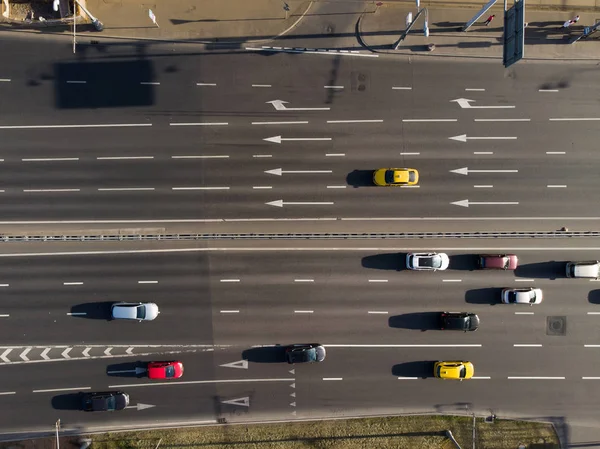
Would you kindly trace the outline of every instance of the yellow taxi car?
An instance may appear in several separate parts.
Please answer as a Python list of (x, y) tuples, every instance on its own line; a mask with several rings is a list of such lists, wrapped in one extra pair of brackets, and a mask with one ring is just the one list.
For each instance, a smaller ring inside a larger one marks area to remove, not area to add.
[(409, 168), (384, 168), (373, 171), (373, 181), (376, 186), (412, 186), (417, 184), (419, 179), (419, 174), (417, 170)]
[(474, 367), (472, 363), (467, 361), (439, 361), (434, 363), (434, 376), (438, 378), (460, 380), (473, 378), (474, 373)]

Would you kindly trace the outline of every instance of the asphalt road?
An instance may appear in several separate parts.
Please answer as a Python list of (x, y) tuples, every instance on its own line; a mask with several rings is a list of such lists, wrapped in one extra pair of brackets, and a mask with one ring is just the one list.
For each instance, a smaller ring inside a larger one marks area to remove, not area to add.
[[(531, 64), (518, 66), (505, 73), (494, 64), (480, 60), (467, 65), (451, 60), (395, 60), (360, 57), (261, 53), (206, 54), (184, 47), (119, 44), (82, 45), (76, 57), (64, 43), (6, 39), (1, 45), (4, 54), (16, 55), (2, 64), (0, 88), (0, 201), (4, 223), (122, 220), (126, 222), (171, 220), (343, 218), (505, 219), (538, 218), (567, 222), (569, 218), (598, 218), (588, 199), (598, 190), (596, 143), (598, 139), (596, 104), (589, 100), (599, 93), (594, 71), (588, 65)], [(370, 185), (373, 168), (405, 166), (417, 168), (421, 174), (420, 187), (408, 189), (375, 188)], [(330, 108), (317, 111), (275, 110), (272, 100), (285, 100), (287, 108)], [(468, 98), (476, 108), (463, 108), (453, 99)], [(478, 229), (482, 222), (462, 222), (461, 228)], [(587, 229), (598, 228), (596, 220), (580, 224)], [(263, 140), (281, 135), (281, 144)], [(449, 139), (466, 134), (466, 141)], [(467, 168), (467, 175), (451, 171)], [(403, 222), (403, 229), (416, 227)], [(281, 169), (281, 175), (266, 172)]]
[[(558, 421), (567, 416), (582, 425), (598, 418), (595, 398), (588, 392), (598, 380), (594, 354), (600, 341), (597, 323), (600, 290), (591, 281), (566, 279), (563, 274), (564, 261), (595, 259), (597, 252), (583, 248), (556, 249), (547, 241), (545, 251), (526, 250), (528, 242), (505, 248), (520, 255), (520, 267), (514, 272), (475, 271), (473, 250), (451, 251), (451, 266), (446, 272), (418, 273), (405, 270), (398, 251), (304, 251), (211, 251), (196, 253), (0, 257), (3, 288), (0, 367), (3, 381), (0, 393), (2, 431), (44, 429), (59, 416), (67, 428), (117, 426), (127, 414), (126, 424), (147, 424), (158, 419), (173, 422), (225, 420), (235, 422), (296, 416), (300, 418), (428, 411), (494, 412), (500, 416), (538, 417)], [(115, 414), (85, 414), (73, 409), (75, 392), (108, 389), (121, 389), (130, 393), (133, 407), (139, 403), (155, 407), (129, 410)], [(123, 323), (107, 320), (105, 302), (154, 300), (162, 310), (157, 320), (146, 323)], [(142, 360), (182, 359), (187, 369), (182, 380), (163, 384), (118, 371), (135, 370)], [(327, 359), (322, 364), (289, 366), (281, 361), (281, 351), (277, 346), (297, 342), (320, 342), (327, 347)], [(444, 310), (477, 312), (482, 326), (475, 334), (435, 330), (433, 314)], [(474, 362), (476, 379), (462, 383), (432, 379), (433, 360), (465, 359)], [(499, 290), (503, 287), (537, 285), (544, 290), (544, 303), (534, 307), (499, 305)], [(423, 249), (423, 242), (414, 242), (415, 249)], [(74, 317), (67, 313), (90, 313)]]

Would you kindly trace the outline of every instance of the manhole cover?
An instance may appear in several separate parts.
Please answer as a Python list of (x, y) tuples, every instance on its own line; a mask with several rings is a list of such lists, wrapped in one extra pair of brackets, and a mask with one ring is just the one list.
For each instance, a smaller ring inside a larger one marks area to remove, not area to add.
[(547, 335), (565, 336), (567, 331), (567, 325), (566, 316), (548, 316), (547, 319)]
[(370, 78), (368, 73), (362, 72), (351, 72), (351, 90), (355, 92), (364, 92), (368, 90), (370, 85)]

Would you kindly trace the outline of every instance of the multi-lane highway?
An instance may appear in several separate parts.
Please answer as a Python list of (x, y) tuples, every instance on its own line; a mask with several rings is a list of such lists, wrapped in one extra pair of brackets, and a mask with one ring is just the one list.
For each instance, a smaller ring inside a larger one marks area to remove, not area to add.
[[(564, 278), (564, 261), (593, 259), (600, 249), (574, 245), (565, 248), (545, 242), (545, 249), (514, 243), (507, 249), (518, 253), (521, 266), (514, 272), (475, 271), (474, 254), (497, 250), (498, 245), (457, 245), (451, 242), (439, 242), (451, 256), (450, 269), (440, 273), (405, 271), (402, 257), (408, 249), (427, 249), (420, 241), (411, 246), (333, 251), (305, 248), (265, 251), (199, 251), (163, 253), (99, 254), (0, 257), (3, 290), (2, 313), (2, 430), (42, 429), (59, 416), (67, 426), (117, 426), (127, 414), (127, 423), (143, 424), (158, 419), (171, 422), (252, 420), (291, 417), (345, 416), (369, 413), (432, 411), (494, 412), (502, 416), (543, 417), (572, 416), (581, 422), (597, 418), (596, 400), (586, 393), (598, 382), (596, 357), (600, 340), (597, 323), (600, 294), (595, 282)], [(132, 408), (117, 415), (92, 416), (73, 410), (72, 395), (78, 391), (116, 388), (131, 393)], [(147, 323), (109, 322), (106, 301), (155, 301), (162, 311), (157, 320)], [(327, 358), (322, 364), (290, 366), (281, 362), (279, 349), (271, 347), (296, 342), (320, 342), (327, 347)], [(186, 367), (184, 378), (167, 383), (153, 382), (130, 373), (142, 360), (181, 359)], [(443, 310), (476, 312), (481, 318), (481, 328), (474, 334), (435, 330), (432, 315)], [(462, 383), (433, 379), (431, 368), (433, 360), (466, 359), (475, 364), (475, 379)], [(531, 307), (499, 304), (500, 287), (537, 286), (544, 290), (544, 303)]]

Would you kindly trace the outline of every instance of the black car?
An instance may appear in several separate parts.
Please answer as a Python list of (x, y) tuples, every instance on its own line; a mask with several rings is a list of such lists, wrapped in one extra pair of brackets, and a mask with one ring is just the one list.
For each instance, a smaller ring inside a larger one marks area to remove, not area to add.
[(129, 395), (120, 391), (113, 391), (111, 392), (94, 392), (80, 393), (81, 397), (81, 404), (82, 410), (91, 412), (96, 411), (110, 411), (123, 410), (129, 403)]
[(312, 343), (310, 344), (296, 344), (290, 345), (285, 348), (287, 362), (291, 364), (298, 363), (305, 363), (320, 362), (324, 360), (326, 355), (325, 347), (317, 343)]
[(440, 315), (440, 329), (445, 330), (474, 331), (478, 329), (480, 321), (478, 316), (474, 313), (460, 312), (442, 312)]

